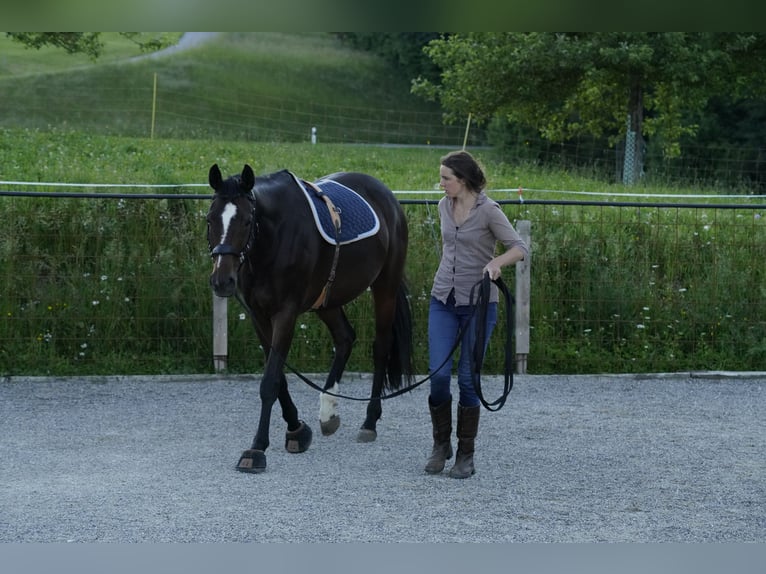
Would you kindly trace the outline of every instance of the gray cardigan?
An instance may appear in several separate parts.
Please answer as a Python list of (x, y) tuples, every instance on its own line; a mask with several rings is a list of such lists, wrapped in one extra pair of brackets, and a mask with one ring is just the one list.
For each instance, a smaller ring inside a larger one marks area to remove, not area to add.
[[(442, 256), (434, 278), (431, 295), (446, 304), (450, 292), (454, 289), (456, 306), (469, 305), (471, 288), (482, 279), (482, 269), (495, 255), (496, 242), (502, 243), (507, 250), (515, 246), (523, 250), (526, 258), (528, 254), (528, 248), (501, 209), (500, 205), (481, 192), (463, 224), (458, 227), (453, 218), (451, 198), (443, 197), (438, 204), (442, 237)], [(490, 302), (498, 302), (498, 288), (492, 283), (491, 287)]]

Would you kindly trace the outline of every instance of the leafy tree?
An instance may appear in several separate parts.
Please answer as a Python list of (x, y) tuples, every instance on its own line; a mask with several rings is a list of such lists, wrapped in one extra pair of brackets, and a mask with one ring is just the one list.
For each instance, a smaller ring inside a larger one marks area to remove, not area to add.
[[(467, 117), (469, 113), (480, 122), (499, 115), (512, 123), (534, 127), (545, 138), (553, 142), (561, 142), (579, 135), (607, 136), (612, 144), (626, 138), (626, 157), (633, 157), (633, 164), (624, 166), (627, 175), (640, 173), (643, 165), (644, 139), (649, 136), (657, 137), (666, 158), (678, 155), (681, 136), (693, 136), (698, 128), (697, 120), (711, 98), (721, 94), (742, 97), (766, 94), (766, 33), (689, 33), (683, 32), (495, 33), (483, 32), (452, 35), (431, 41), (424, 51), (441, 70), (440, 82), (420, 77), (413, 82), (413, 92), (442, 103), (449, 121)], [(623, 176), (629, 184), (633, 178)]]
[(396, 33), (374, 32), (343, 32), (334, 34), (342, 41), (357, 49), (376, 53), (395, 66), (410, 78), (421, 76), (433, 80), (438, 79), (439, 71), (431, 60), (424, 52), (423, 48), (431, 41), (440, 37), (440, 33), (430, 32), (402, 32)]
[[(7, 36), (31, 48), (38, 49), (47, 46), (64, 49), (68, 54), (83, 54), (95, 60), (100, 56), (104, 46), (100, 32), (6, 32)], [(169, 43), (160, 35), (151, 35), (135, 32), (120, 32), (121, 35), (131, 40), (144, 52), (150, 52), (166, 47)]]

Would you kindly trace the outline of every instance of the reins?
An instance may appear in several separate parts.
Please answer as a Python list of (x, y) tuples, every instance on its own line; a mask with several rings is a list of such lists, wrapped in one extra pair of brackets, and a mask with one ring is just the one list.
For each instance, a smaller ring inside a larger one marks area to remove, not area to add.
[(481, 369), (484, 364), (487, 314), (490, 292), (490, 280), (489, 275), (485, 274), (482, 280), (471, 288), (470, 300), (474, 302), (474, 290), (479, 286), (478, 294), (474, 304), (474, 313), (478, 313), (476, 324), (476, 338), (470, 357), (472, 381), (478, 397), (483, 406), (490, 411), (497, 411), (502, 408), (513, 386), (513, 351), (511, 343), (514, 326), (512, 310), (513, 304), (513, 298), (504, 282), (499, 278), (495, 281), (506, 302), (506, 334), (504, 354), (504, 379), (503, 392), (496, 400), (489, 402), (484, 398), (481, 385)]
[[(483, 278), (472, 287), (470, 294), (470, 301), (473, 307), (472, 317), (479, 313), (475, 322), (476, 334), (474, 348), (470, 350), (472, 382), (481, 403), (488, 411), (498, 411), (503, 407), (513, 385), (513, 358), (512, 339), (514, 330), (513, 313), (514, 299), (501, 277), (492, 281), (486, 273)], [(497, 285), (506, 303), (506, 338), (504, 348), (504, 383), (502, 395), (493, 401), (487, 401), (484, 397), (481, 384), (481, 374), (485, 353), (486, 327), (490, 290), (490, 280)], [(306, 384), (319, 392), (338, 398), (357, 401), (371, 401), (374, 397), (355, 397), (327, 391), (285, 362), (285, 366)], [(426, 377), (406, 387), (380, 397), (378, 400), (387, 400), (404, 394), (413, 390), (431, 379), (432, 373)], [(444, 366), (460, 345), (466, 326), (471, 324), (470, 320), (458, 330), (455, 343), (437, 370)], [(474, 295), (478, 287), (478, 291), (475, 300)]]

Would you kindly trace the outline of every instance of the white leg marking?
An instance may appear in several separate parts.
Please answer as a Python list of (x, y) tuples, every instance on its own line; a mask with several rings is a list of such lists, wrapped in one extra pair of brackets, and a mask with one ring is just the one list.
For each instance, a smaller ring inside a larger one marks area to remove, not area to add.
[[(322, 393), (320, 396), (320, 422), (326, 422), (336, 415), (338, 401), (337, 397)], [(337, 395), (339, 388), (337, 382), (328, 390)]]

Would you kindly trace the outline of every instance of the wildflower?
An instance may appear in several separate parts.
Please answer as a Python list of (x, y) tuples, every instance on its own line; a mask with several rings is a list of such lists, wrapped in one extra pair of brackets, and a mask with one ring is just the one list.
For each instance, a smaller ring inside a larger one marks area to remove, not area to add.
[(101, 275), (100, 280), (102, 281), (106, 281), (108, 279), (107, 275)]
[(92, 303), (93, 306), (96, 306), (100, 304), (100, 301), (98, 300), (93, 300)]
[(245, 313), (240, 313), (239, 316), (239, 320), (245, 320), (246, 318), (246, 317)]
[(638, 329), (645, 329), (645, 325), (641, 324), (637, 324), (636, 327)]

